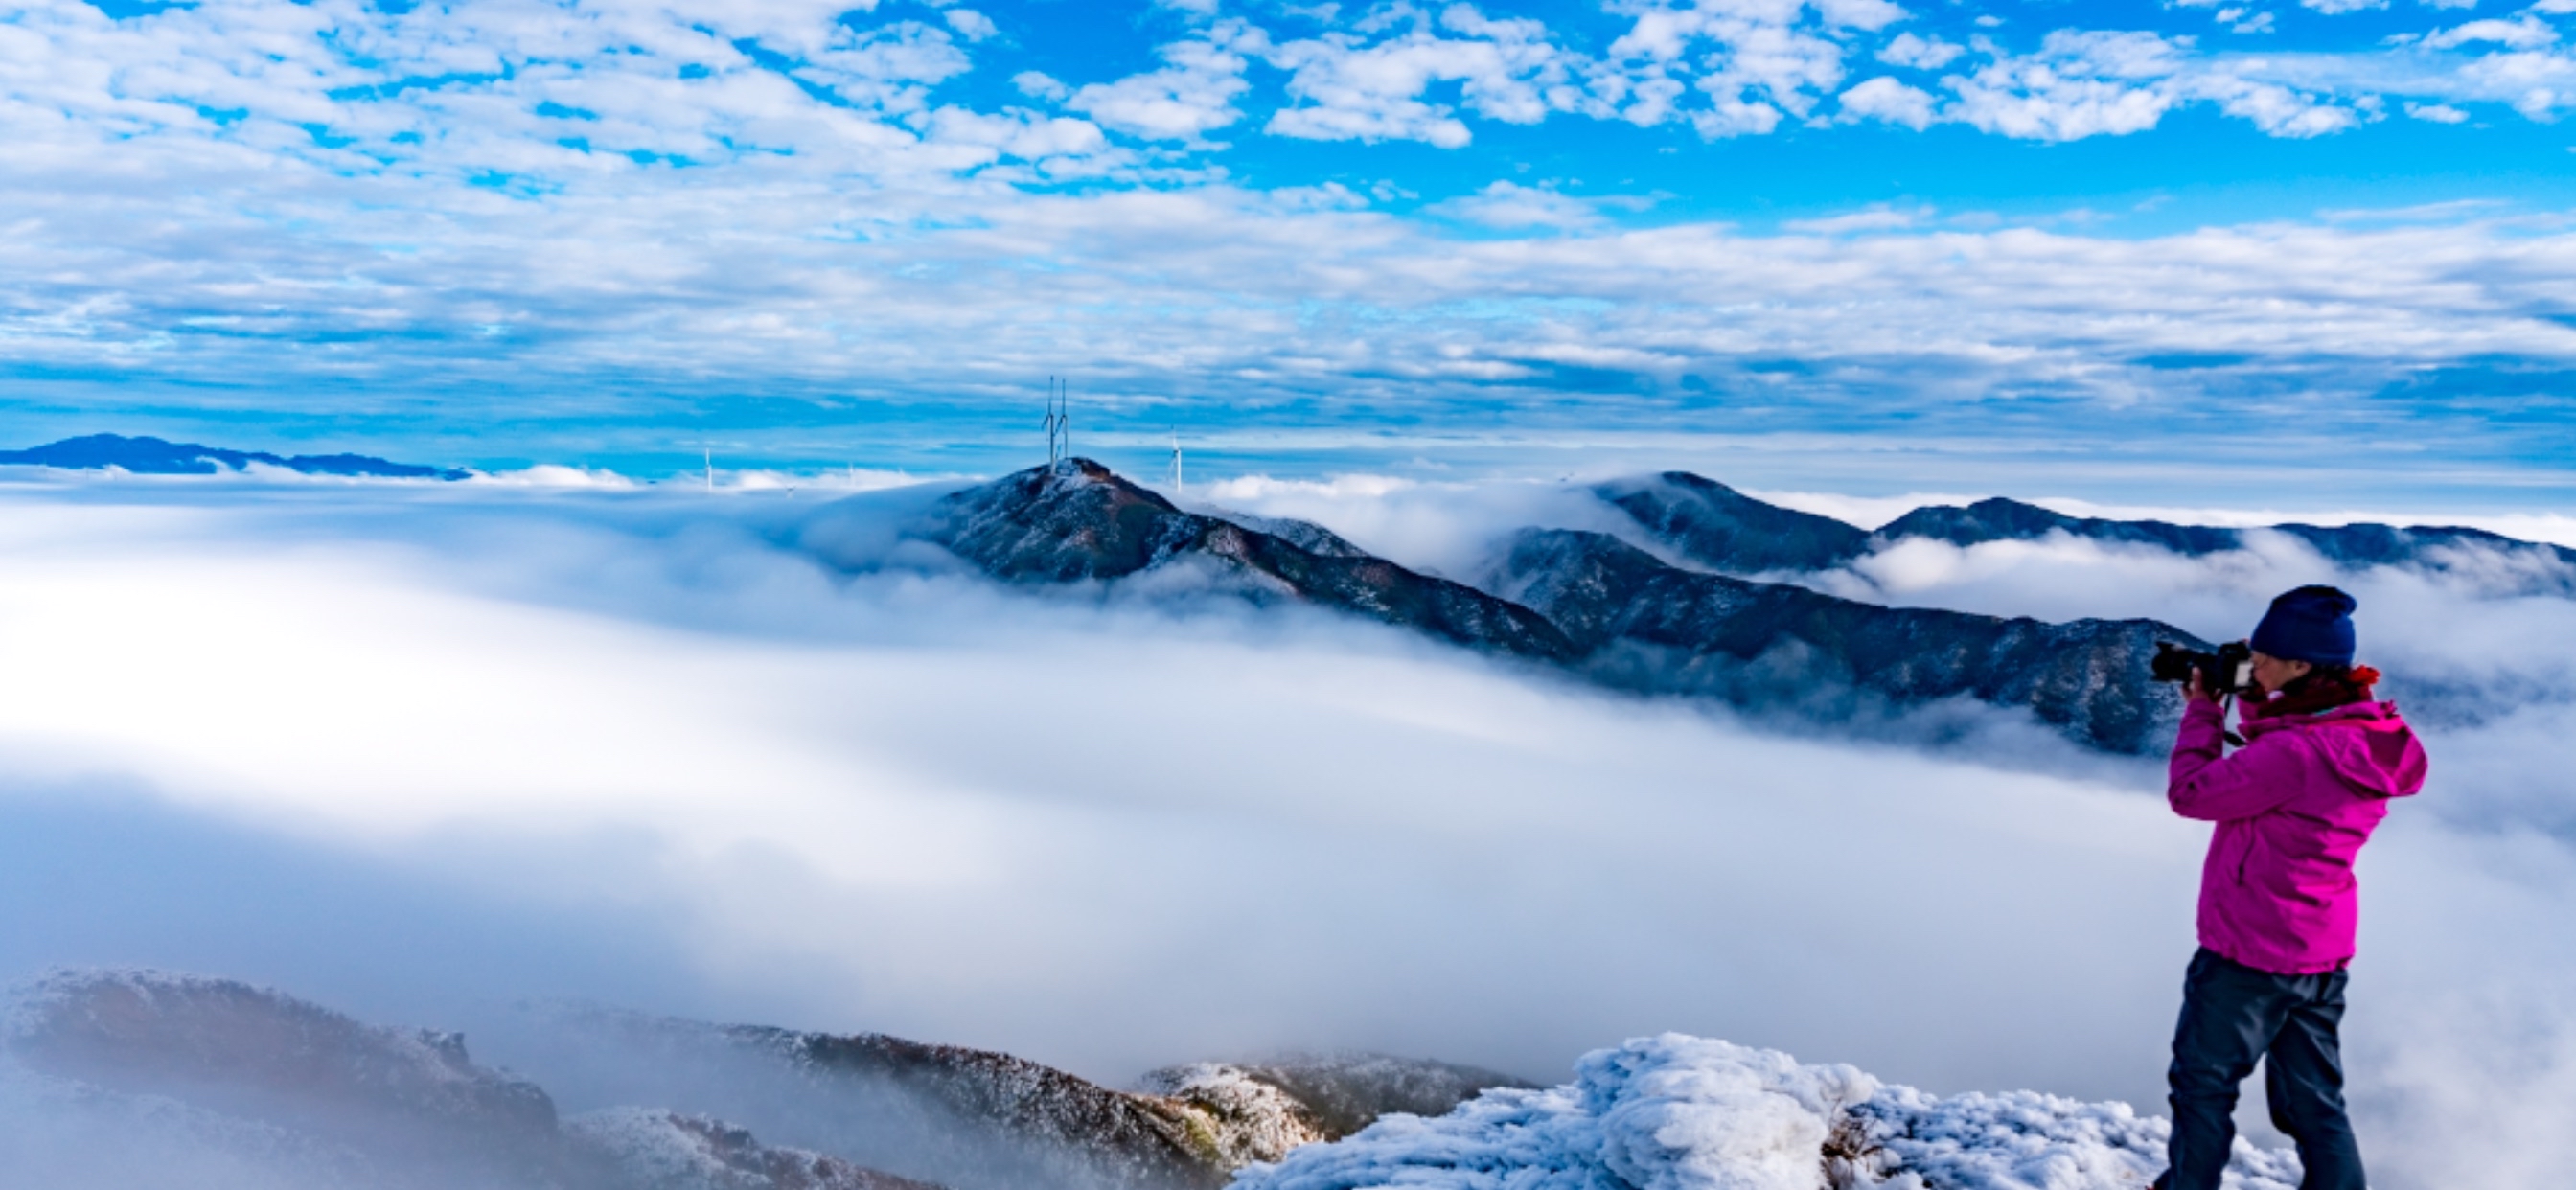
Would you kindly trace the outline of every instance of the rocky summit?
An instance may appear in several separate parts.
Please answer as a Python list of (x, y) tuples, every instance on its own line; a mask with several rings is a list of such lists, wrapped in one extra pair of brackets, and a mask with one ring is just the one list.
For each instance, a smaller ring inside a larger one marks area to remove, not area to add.
[(1846, 563), (1869, 551), (1870, 533), (1842, 521), (1772, 505), (1695, 474), (1671, 470), (1654, 476), (1613, 481), (1595, 486), (1593, 493), (1629, 516), (1656, 540), (1683, 558), (1719, 572), (1737, 575), (1820, 570)]
[(1586, 651), (1586, 672), (1607, 683), (1648, 692), (1715, 695), (1738, 705), (1850, 717), (1855, 694), (1901, 708), (1960, 697), (2024, 709), (2083, 743), (2113, 752), (2144, 753), (2164, 744), (2180, 711), (2179, 690), (2150, 680), (2148, 663), (2158, 640), (2201, 643), (2175, 627), (2148, 620), (2081, 620), (2061, 625), (1940, 610), (1880, 607), (1789, 585), (1756, 582), (1673, 567), (1607, 534), (1530, 529), (1517, 535), (1483, 586), (1547, 615)]
[(1189, 513), (1086, 458), (1034, 468), (952, 494), (933, 507), (912, 535), (945, 548), (993, 576), (1010, 582), (1055, 582), (1119, 578), (1183, 560), (1205, 561), (1239, 581), (1242, 592), (1257, 597), (1283, 597), (1344, 611), (1487, 651), (1551, 661), (1570, 660), (1573, 647), (1556, 627), (1537, 614), (1453, 581), (1421, 574), (1353, 547), (1328, 533), (1309, 542), (1327, 553), (1274, 533), (1214, 516)]

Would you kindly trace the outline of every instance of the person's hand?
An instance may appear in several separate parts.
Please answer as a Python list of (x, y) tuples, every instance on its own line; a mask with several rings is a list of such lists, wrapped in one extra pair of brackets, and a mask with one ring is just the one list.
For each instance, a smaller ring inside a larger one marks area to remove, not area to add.
[(2187, 700), (2194, 703), (2217, 703), (2218, 697), (2208, 686), (2204, 672), (2199, 667), (2193, 667), (2189, 681), (2185, 685)]

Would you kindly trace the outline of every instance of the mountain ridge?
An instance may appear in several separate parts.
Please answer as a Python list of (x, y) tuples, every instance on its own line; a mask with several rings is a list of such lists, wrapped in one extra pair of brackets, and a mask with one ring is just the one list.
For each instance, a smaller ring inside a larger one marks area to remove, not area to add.
[(0, 465), (30, 465), (79, 470), (116, 468), (135, 474), (218, 474), (226, 470), (239, 471), (256, 464), (309, 474), (354, 477), (436, 479), (449, 482), (469, 478), (473, 472), (401, 463), (353, 453), (287, 456), (169, 441), (155, 437), (96, 434), (64, 439), (29, 449), (0, 451)]
[(1596, 679), (1648, 693), (1713, 693), (1736, 705), (1797, 707), (1841, 689), (1865, 692), (1904, 708), (1956, 697), (2025, 710), (2088, 746), (2139, 755), (2159, 746), (2182, 710), (2178, 689), (2149, 680), (2148, 661), (2160, 639), (2207, 647), (2190, 633), (2152, 620), (2047, 622), (1932, 609), (1892, 608), (1837, 597), (1795, 585), (1766, 583), (1675, 568), (1609, 535), (1571, 530), (1522, 530), (1483, 584), (1546, 615), (1587, 651), (1588, 665)]
[(2249, 534), (2271, 532), (2295, 539), (2333, 563), (2351, 566), (2386, 565), (2448, 571), (2456, 562), (2444, 552), (2469, 549), (2540, 554), (2567, 570), (2550, 586), (2561, 593), (2576, 594), (2576, 549), (2459, 526), (2402, 526), (2371, 522), (2326, 526), (2290, 522), (2258, 527), (2195, 526), (2157, 520), (2077, 517), (2007, 497), (1989, 497), (1967, 505), (1921, 505), (1873, 530), (1765, 502), (1690, 472), (1672, 471), (1593, 485), (1592, 494), (1628, 516), (1652, 540), (1696, 564), (1736, 576), (1813, 572), (1839, 567), (1905, 540), (1928, 539), (1965, 547), (2007, 540), (2040, 540), (2054, 533), (2107, 543), (2151, 546), (2191, 558), (2250, 547)]
[(1206, 560), (1245, 580), (1247, 595), (1289, 597), (1418, 631), (1454, 644), (1536, 660), (1561, 662), (1571, 657), (1572, 645), (1545, 617), (1452, 580), (1422, 574), (1331, 537), (1337, 552), (1317, 553), (1287, 538), (1223, 518), (1185, 512), (1161, 496), (1128, 481), (1092, 460), (1076, 458), (1060, 466), (1035, 467), (953, 493), (937, 502), (909, 533), (952, 552), (996, 579), (1020, 584), (1119, 579), (1186, 557)]
[[(2024, 711), (2084, 746), (2128, 754), (2145, 753), (2180, 714), (2179, 694), (2151, 683), (2146, 660), (2158, 639), (2201, 645), (2189, 632), (2151, 621), (2078, 621), (2067, 625), (1861, 603), (1798, 586), (1713, 575), (1675, 567), (1604, 534), (1532, 529), (1513, 539), (1497, 566), (1470, 585), (1418, 574), (1316, 528), (1330, 556), (1238, 521), (1186, 512), (1090, 460), (1077, 459), (956, 490), (935, 503), (908, 532), (1003, 582), (1040, 585), (1117, 580), (1185, 559), (1214, 563), (1245, 579), (1248, 593), (1312, 603), (1422, 632), (1447, 642), (1544, 663), (1577, 678), (1632, 693), (1707, 697), (1755, 710), (1792, 709), (1810, 718), (1849, 720), (1869, 704), (1904, 711), (1958, 697)], [(1681, 505), (1638, 487), (1631, 514), (1660, 517), (1673, 531), (1723, 540), (1775, 560), (1845, 555), (1866, 535), (1825, 518), (1770, 508), (1710, 481), (1669, 473), (1657, 482), (1684, 494)], [(1763, 546), (1775, 529), (1791, 535), (1786, 545)]]

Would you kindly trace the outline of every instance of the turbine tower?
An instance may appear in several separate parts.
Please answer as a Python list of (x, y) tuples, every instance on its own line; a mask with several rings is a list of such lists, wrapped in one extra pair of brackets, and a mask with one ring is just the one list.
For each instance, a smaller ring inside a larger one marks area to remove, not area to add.
[(1049, 380), (1048, 399), (1044, 423), (1048, 439), (1048, 464), (1051, 471), (1059, 469), (1070, 456), (1069, 405), (1069, 382), (1051, 376)]
[(1171, 472), (1173, 492), (1176, 497), (1182, 494), (1184, 487), (1183, 452), (1177, 437), (1176, 426), (1172, 431)]

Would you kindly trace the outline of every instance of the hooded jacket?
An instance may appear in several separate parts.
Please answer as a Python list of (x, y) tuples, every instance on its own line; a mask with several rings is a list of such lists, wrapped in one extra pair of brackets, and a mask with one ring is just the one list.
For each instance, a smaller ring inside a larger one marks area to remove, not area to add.
[(2360, 702), (2312, 714), (2253, 719), (2243, 723), (2246, 746), (2225, 757), (2224, 710), (2214, 702), (2192, 702), (2186, 709), (2170, 761), (2168, 799), (2175, 812), (2190, 819), (2217, 822), (2203, 869), (2197, 928), (2202, 946), (2242, 965), (2286, 976), (2338, 970), (2354, 954), (2358, 896), (2353, 867), (2356, 855), (2387, 812), (2389, 800), (2419, 792), (2429, 769), (2426, 754), (2392, 703)]

